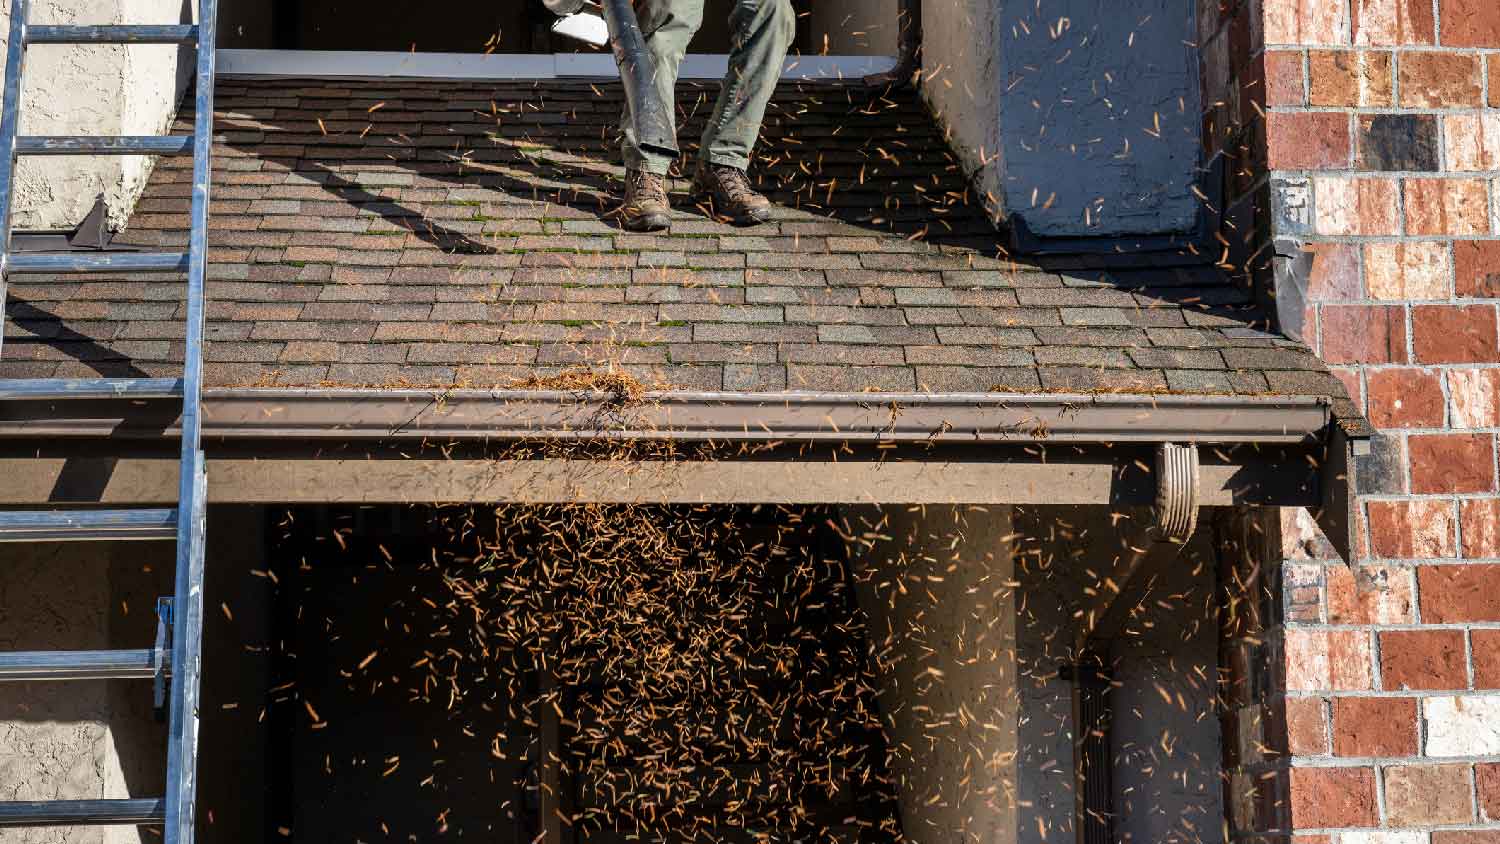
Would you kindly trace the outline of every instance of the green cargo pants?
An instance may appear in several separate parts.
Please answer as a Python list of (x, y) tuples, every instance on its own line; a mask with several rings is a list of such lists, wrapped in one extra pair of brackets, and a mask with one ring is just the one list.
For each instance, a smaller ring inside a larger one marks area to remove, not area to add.
[[(765, 111), (781, 73), (783, 62), (794, 36), (795, 18), (790, 0), (728, 0), (734, 4), (730, 16), (731, 49), (728, 69), (713, 113), (701, 139), (700, 160), (747, 169)], [(656, 87), (676, 128), (675, 89), (679, 66), (703, 18), (704, 0), (636, 0), (635, 7), (641, 29), (654, 63)], [(627, 106), (622, 121), (623, 134), (622, 153), (627, 167), (665, 175), (673, 159), (639, 147)]]

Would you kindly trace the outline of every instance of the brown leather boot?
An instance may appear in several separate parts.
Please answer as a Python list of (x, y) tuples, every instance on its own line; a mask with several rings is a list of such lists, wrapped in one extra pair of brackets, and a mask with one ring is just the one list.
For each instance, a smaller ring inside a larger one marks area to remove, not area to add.
[(707, 164), (700, 165), (695, 175), (693, 184), (695, 193), (701, 197), (711, 201), (713, 213), (729, 218), (735, 225), (754, 225), (771, 220), (772, 204), (768, 199), (754, 190), (745, 172), (736, 167), (725, 165)]
[(623, 203), (620, 209), (621, 223), (627, 230), (639, 232), (666, 230), (670, 224), (670, 208), (665, 185), (665, 177), (642, 170), (628, 170), (625, 179), (625, 194)]

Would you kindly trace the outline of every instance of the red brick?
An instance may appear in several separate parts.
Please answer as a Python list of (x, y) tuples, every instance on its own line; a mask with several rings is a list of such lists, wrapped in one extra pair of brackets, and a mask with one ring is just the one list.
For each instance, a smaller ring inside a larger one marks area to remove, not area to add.
[(1379, 633), (1381, 674), (1383, 688), (1388, 691), (1406, 690), (1461, 690), (1467, 688), (1467, 672), (1463, 632), (1455, 630), (1413, 630), (1409, 631), (1383, 631)]
[(1441, 43), (1447, 46), (1500, 48), (1500, 12), (1492, 0), (1441, 0)]
[(1435, 624), (1478, 622), (1500, 622), (1500, 565), (1478, 564), (1427, 566), (1418, 568), (1419, 606), (1424, 622)]
[(1378, 558), (1411, 559), (1446, 558), (1456, 557), (1455, 528), (1456, 524), (1451, 500), (1414, 500), (1410, 501), (1373, 501), (1368, 504), (1368, 518), (1371, 540), (1371, 553)]
[(1315, 50), (1309, 53), (1309, 103), (1314, 106), (1365, 107), (1391, 106), (1393, 100), (1393, 82), (1391, 54), (1379, 51)]
[[(1474, 676), (1473, 685), (1475, 689), (1489, 691), (1500, 690), (1500, 630), (1492, 629), (1476, 629), (1471, 632), (1471, 641)], [(1500, 800), (1500, 782), (1497, 782), (1496, 798)], [(1500, 810), (1492, 814), (1496, 820), (1500, 820)]]
[(1316, 196), (1315, 225), (1317, 233), (1325, 235), (1353, 235), (1376, 236), (1400, 234), (1397, 213), (1398, 201), (1398, 182), (1392, 179), (1370, 178), (1351, 178), (1343, 176), (1321, 176), (1313, 178), (1313, 185)]
[(1500, 829), (1493, 829), (1489, 830), (1436, 830), (1431, 833), (1431, 844), (1500, 844)]
[(1284, 633), (1285, 688), (1298, 691), (1336, 690), (1343, 691), (1362, 691), (1372, 688), (1369, 635), (1363, 630), (1311, 630), (1303, 628), (1287, 628)]
[[(1489, 298), (1500, 298), (1500, 241), (1461, 241), (1454, 242), (1454, 261), (1456, 270), (1455, 291), (1459, 297)], [(1495, 64), (1500, 67), (1500, 59)]]
[(1497, 342), (1496, 306), (1486, 304), (1465, 306), (1426, 305), (1413, 307), (1413, 345), (1418, 363), (1488, 363), (1500, 361), (1500, 347)]
[(1354, 567), (1335, 565), (1326, 569), (1328, 615), (1330, 624), (1398, 624), (1411, 622), (1414, 603), (1412, 577), (1407, 567), (1364, 564)]
[(1500, 499), (1474, 499), (1460, 502), (1460, 522), (1464, 557), (1472, 559), (1500, 558)]
[(1337, 112), (1273, 112), (1267, 118), (1268, 167), (1277, 170), (1328, 169), (1349, 167), (1352, 141), (1347, 114)]
[(1299, 756), (1324, 755), (1328, 754), (1328, 729), (1325, 717), (1325, 702), (1323, 698), (1284, 698), (1288, 753)]
[(1284, 51), (1272, 50), (1265, 53), (1266, 105), (1273, 107), (1302, 106), (1305, 99), (1303, 65), (1303, 54), (1299, 51)]
[(1493, 492), (1495, 488), (1494, 434), (1449, 434), (1413, 435), (1407, 440), (1411, 475), (1411, 493), (1418, 494)]
[(1372, 243), (1365, 246), (1365, 279), (1369, 298), (1388, 301), (1445, 300), (1450, 298), (1452, 267), (1449, 247), (1445, 242)]
[(1500, 427), (1500, 368), (1466, 368), (1449, 369), (1446, 374), (1450, 403), (1449, 426), (1456, 429), (1489, 428)]
[(1330, 371), (1344, 386), (1353, 404), (1363, 411), (1363, 391), (1360, 376), (1360, 369), (1353, 367), (1330, 367)]
[(1403, 363), (1407, 362), (1405, 310), (1400, 306), (1328, 305), (1323, 307), (1321, 314), (1321, 350), (1323, 359), (1330, 363)]
[(1500, 114), (1484, 111), (1475, 111), (1443, 115), (1444, 145), (1446, 152), (1446, 169), (1455, 172), (1486, 171), (1500, 169)]
[(1408, 235), (1441, 236), (1445, 235), (1468, 236), (1488, 234), (1490, 227), (1487, 187), (1485, 181), (1476, 179), (1409, 179), (1404, 182)]
[(1368, 410), (1370, 422), (1380, 428), (1439, 427), (1443, 426), (1446, 400), (1442, 390), (1441, 374), (1434, 370), (1400, 368), (1372, 370), (1368, 376)]
[(1431, 108), (1471, 106), (1482, 106), (1479, 56), (1441, 53), (1404, 52), (1399, 61), (1400, 104), (1404, 107)]
[[(1312, 253), (1312, 266), (1309, 274), (1307, 295), (1310, 301), (1318, 302), (1347, 300), (1363, 298), (1359, 270), (1360, 251), (1356, 245), (1344, 243), (1318, 242), (1305, 245), (1304, 250)], [(1496, 286), (1500, 289), (1500, 275), (1496, 276)]]
[(1290, 770), (1290, 795), (1291, 823), (1294, 828), (1373, 827), (1377, 820), (1374, 773), (1370, 768), (1321, 768), (1299, 767)]
[(1390, 757), (1414, 755), (1417, 751), (1417, 707), (1414, 698), (1360, 698), (1340, 697), (1333, 700), (1333, 743), (1335, 755), (1358, 757)]
[[(1290, 44), (1331, 44), (1344, 43), (1348, 36), (1347, 0), (1264, 0), (1264, 40), (1267, 45)], [(1242, 12), (1241, 17), (1249, 17)]]
[(1412, 765), (1384, 767), (1387, 820), (1391, 826), (1406, 827), (1466, 823), (1472, 820), (1473, 812), (1470, 800), (1469, 767), (1465, 765)]
[(1354, 43), (1362, 45), (1429, 45), (1434, 43), (1436, 27), (1430, 0), (1353, 0), (1353, 31)]
[(1479, 808), (1479, 821), (1484, 822), (1493, 822), (1500, 821), (1500, 763), (1481, 763), (1476, 766), (1476, 780)]

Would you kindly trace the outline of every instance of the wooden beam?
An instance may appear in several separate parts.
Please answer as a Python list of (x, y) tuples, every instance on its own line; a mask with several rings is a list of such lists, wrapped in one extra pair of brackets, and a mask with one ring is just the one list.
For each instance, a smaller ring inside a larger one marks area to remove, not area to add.
[[(749, 461), (474, 460), (319, 458), (214, 458), (207, 461), (210, 500), (217, 503), (451, 503), (514, 502), (547, 503), (858, 503), (1151, 505), (1155, 496), (1149, 473), (1112, 463), (1004, 461), (806, 461), (797, 459)], [(81, 457), (0, 457), (0, 505), (25, 506), (53, 503), (160, 504), (176, 501), (176, 459)], [(1203, 506), (1266, 503), (1281, 506), (1315, 505), (1318, 487), (1289, 480), (1283, 466), (1216, 464), (1202, 466)]]

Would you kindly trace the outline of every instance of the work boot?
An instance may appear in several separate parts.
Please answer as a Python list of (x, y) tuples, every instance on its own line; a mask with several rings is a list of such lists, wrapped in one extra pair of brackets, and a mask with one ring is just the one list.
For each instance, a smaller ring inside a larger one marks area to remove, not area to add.
[(620, 209), (621, 224), (628, 230), (637, 232), (658, 231), (666, 229), (670, 226), (670, 208), (665, 185), (665, 177), (648, 171), (631, 169), (626, 172), (624, 201)]
[(731, 165), (704, 164), (699, 166), (694, 178), (693, 186), (696, 194), (711, 201), (713, 212), (729, 219), (735, 224), (744, 226), (770, 221), (772, 205), (768, 199), (754, 190), (749, 181), (745, 171)]

